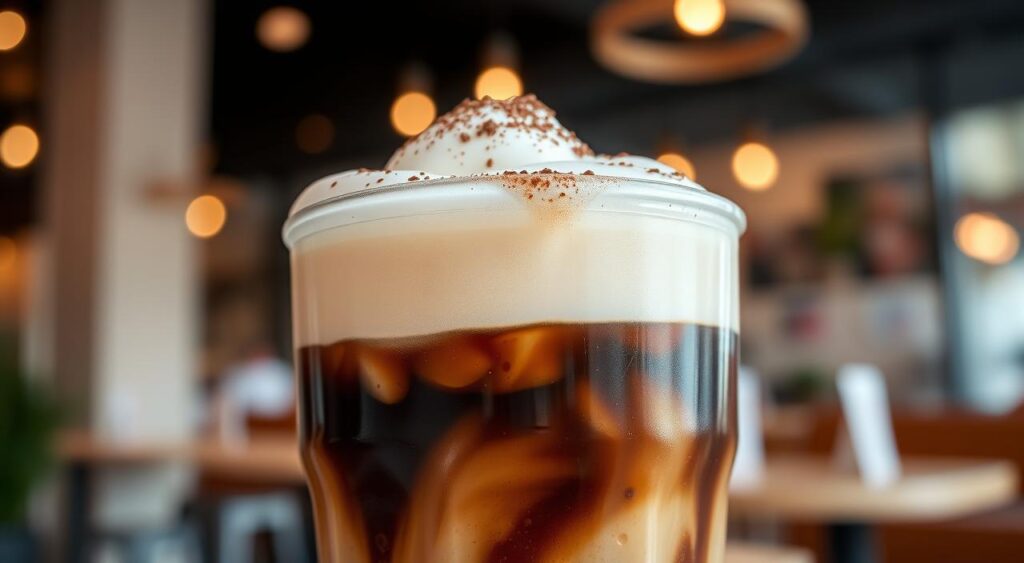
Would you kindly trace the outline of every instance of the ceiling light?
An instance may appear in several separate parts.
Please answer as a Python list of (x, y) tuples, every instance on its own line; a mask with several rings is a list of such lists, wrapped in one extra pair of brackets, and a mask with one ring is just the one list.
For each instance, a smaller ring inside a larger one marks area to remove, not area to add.
[(706, 36), (712, 34), (722, 27), (726, 16), (724, 0), (675, 0), (673, 13), (677, 24), (687, 33), (697, 36)]
[(666, 152), (657, 157), (658, 161), (671, 167), (688, 178), (692, 180), (696, 181), (696, 172), (692, 162), (681, 154), (674, 152)]
[(414, 91), (402, 94), (396, 98), (391, 107), (391, 122), (396, 131), (405, 136), (413, 136), (419, 134), (431, 124), (436, 116), (436, 107), (430, 96), (422, 92)]
[(40, 144), (38, 136), (32, 128), (26, 125), (19, 124), (10, 126), (0, 136), (0, 160), (6, 166), (14, 169), (26, 167), (34, 160), (38, 153)]
[(202, 195), (194, 199), (189, 205), (185, 214), (185, 222), (190, 233), (199, 238), (211, 238), (221, 231), (226, 221), (227, 214), (225, 205), (218, 197), (211, 195)]
[(475, 94), (477, 99), (481, 99), (486, 96), (496, 100), (502, 100), (521, 95), (523, 91), (523, 83), (514, 69), (498, 66), (485, 69), (478, 77), (475, 84)]
[(256, 34), (262, 45), (269, 50), (279, 52), (290, 52), (302, 47), (308, 40), (311, 30), (310, 20), (305, 13), (295, 8), (287, 6), (279, 6), (268, 10), (261, 15), (257, 23)]
[(732, 159), (732, 170), (737, 181), (744, 187), (753, 191), (761, 191), (766, 190), (773, 186), (777, 179), (779, 171), (779, 163), (777, 157), (770, 147), (759, 142), (751, 141), (744, 143), (735, 150)]
[(22, 15), (14, 11), (8, 10), (0, 11), (0, 51), (5, 51), (13, 49), (19, 45), (25, 37), (27, 30), (27, 23)]
[(954, 239), (959, 249), (966, 255), (971, 258), (990, 265), (999, 265), (1007, 263), (1017, 255), (1020, 242), (1018, 233), (1013, 227), (995, 215), (990, 213), (973, 212), (965, 215), (958, 220), (954, 227)]

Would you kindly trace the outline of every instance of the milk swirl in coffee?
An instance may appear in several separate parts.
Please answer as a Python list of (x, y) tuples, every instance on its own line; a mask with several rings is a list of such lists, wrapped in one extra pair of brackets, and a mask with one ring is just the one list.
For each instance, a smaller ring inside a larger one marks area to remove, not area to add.
[(295, 203), (284, 234), (292, 252), (294, 322), (299, 384), (302, 451), (314, 504), (320, 558), (325, 561), (458, 562), (495, 561), (715, 561), (720, 559), (725, 528), (726, 484), (734, 446), (734, 385), (737, 347), (736, 240), (744, 225), (740, 211), (657, 161), (640, 157), (596, 155), (535, 98), (528, 96), (502, 101), (465, 101), (396, 151), (383, 170), (360, 169), (325, 178), (308, 187)]

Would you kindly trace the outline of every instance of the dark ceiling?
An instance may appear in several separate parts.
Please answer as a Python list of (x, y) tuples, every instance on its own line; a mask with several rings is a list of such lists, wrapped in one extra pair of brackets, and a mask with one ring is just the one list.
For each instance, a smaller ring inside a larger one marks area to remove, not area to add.
[[(313, 18), (313, 35), (308, 45), (291, 54), (272, 53), (259, 47), (252, 34), (258, 14), (277, 1), (216, 1), (212, 113), (212, 134), (220, 153), (219, 170), (236, 174), (260, 173), (291, 177), (299, 170), (358, 164), (379, 165), (401, 140), (388, 126), (388, 108), (395, 95), (398, 70), (410, 60), (421, 60), (434, 72), (437, 104), (442, 111), (470, 94), (482, 44), (492, 29), (507, 29), (519, 43), (525, 87), (558, 110), (562, 120), (601, 151), (651, 152), (660, 133), (670, 132), (693, 144), (732, 137), (752, 120), (776, 129), (833, 118), (886, 115), (920, 105), (964, 105), (1024, 94), (1024, 3), (1017, 0), (808, 0), (813, 39), (798, 57), (771, 73), (715, 85), (673, 86), (644, 84), (616, 76), (598, 65), (588, 51), (588, 22), (602, 0), (447, 0), (441, 1), (293, 2)], [(331, 117), (339, 133), (328, 152), (313, 157), (300, 152), (292, 139), (297, 120), (314, 111)]]
[[(41, 125), (38, 86), (41, 68), (43, 40), (40, 22), (43, 18), (42, 6), (38, 0), (0, 0), (0, 9), (14, 9), (25, 15), (28, 21), (28, 31), (20, 46), (10, 51), (0, 52), (0, 132), (13, 123), (26, 123), (39, 129)], [(0, 165), (0, 235), (9, 234), (32, 222), (34, 215), (34, 186), (39, 170), (38, 163), (21, 169), (12, 170)]]
[[(209, 135), (218, 152), (217, 171), (249, 178), (267, 177), (290, 188), (315, 175), (353, 165), (378, 166), (401, 140), (387, 125), (399, 69), (412, 59), (424, 62), (434, 73), (437, 105), (443, 111), (470, 94), (482, 44), (493, 30), (505, 29), (518, 40), (525, 86), (559, 111), (561, 119), (599, 150), (650, 153), (660, 135), (669, 132), (692, 144), (732, 138), (752, 120), (776, 130), (836, 118), (886, 115), (925, 105), (941, 109), (1024, 95), (1024, 0), (807, 0), (813, 37), (801, 55), (771, 73), (718, 84), (695, 87), (644, 84), (616, 76), (596, 64), (588, 50), (588, 23), (603, 0), (331, 0), (212, 0)], [(0, 170), (0, 232), (9, 232), (34, 220), (35, 187), (45, 155), (45, 128), (41, 118), (39, 88), (34, 86), (28, 96), (0, 92), (0, 123), (27, 121), (41, 128), (43, 148), (39, 163), (23, 171)], [(283, 3), (293, 4), (311, 15), (314, 27), (310, 42), (297, 52), (282, 55), (264, 50), (253, 36), (256, 19), (266, 8)], [(0, 79), (28, 67), (32, 84), (38, 85), (45, 48), (46, 1), (14, 0), (2, 3), (28, 14), (32, 28), (25, 45), (0, 57)], [(293, 141), (295, 124), (313, 111), (330, 116), (338, 132), (332, 147), (314, 157), (300, 152)]]

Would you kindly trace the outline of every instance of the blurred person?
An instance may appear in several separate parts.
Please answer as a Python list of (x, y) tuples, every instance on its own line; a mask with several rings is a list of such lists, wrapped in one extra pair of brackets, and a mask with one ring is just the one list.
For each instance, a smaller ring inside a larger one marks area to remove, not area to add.
[(218, 380), (210, 402), (209, 421), (212, 432), (226, 442), (245, 442), (250, 430), (271, 429), (289, 430), (293, 424), (291, 420), (295, 402), (294, 385), (290, 365), (275, 354), (269, 345), (262, 344), (255, 347), (249, 356), (229, 366)]

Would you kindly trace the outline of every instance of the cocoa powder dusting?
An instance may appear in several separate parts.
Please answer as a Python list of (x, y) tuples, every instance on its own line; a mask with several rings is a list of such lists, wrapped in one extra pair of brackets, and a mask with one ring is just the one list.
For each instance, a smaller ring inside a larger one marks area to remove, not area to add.
[[(554, 143), (568, 143), (575, 154), (580, 157), (594, 155), (593, 151), (574, 134), (557, 125), (554, 111), (531, 94), (498, 101), (487, 97), (480, 100), (466, 99), (449, 112), (439, 117), (433, 124), (418, 135), (410, 138), (399, 150), (399, 155), (409, 147), (421, 143), (427, 146), (449, 134), (454, 134), (457, 130), (460, 142), (468, 142), (469, 136), (466, 130), (475, 126), (475, 134), (479, 137), (505, 137), (506, 132), (516, 131), (528, 134), (539, 140), (543, 140)], [(506, 116), (500, 123), (489, 118), (481, 123), (476, 123), (487, 115), (496, 114)]]
[(479, 126), (476, 132), (477, 137), (484, 136), (492, 136), (498, 131), (498, 126), (496, 122), (491, 119), (488, 119)]

